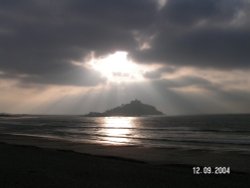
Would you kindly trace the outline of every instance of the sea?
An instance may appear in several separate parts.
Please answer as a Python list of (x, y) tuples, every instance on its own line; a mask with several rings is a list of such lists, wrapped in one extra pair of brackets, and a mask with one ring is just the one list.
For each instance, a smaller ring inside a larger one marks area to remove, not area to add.
[(250, 154), (250, 115), (210, 115), (176, 116), (158, 116), (136, 117), (95, 117), (52, 115), (13, 115), (9, 116), (0, 116), (0, 134), (19, 135), (47, 138), (60, 139), (80, 143), (88, 143), (105, 145), (130, 146), (134, 146), (154, 148), (170, 148), (194, 150), (198, 149), (205, 150), (211, 150), (216, 152), (227, 151), (240, 152)]

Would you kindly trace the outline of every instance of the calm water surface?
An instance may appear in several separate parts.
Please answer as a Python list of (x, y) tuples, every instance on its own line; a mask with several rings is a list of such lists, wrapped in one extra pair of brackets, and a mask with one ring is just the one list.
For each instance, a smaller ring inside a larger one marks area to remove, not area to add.
[(27, 135), (42, 137), (58, 138), (78, 142), (82, 142), (102, 144), (121, 145), (133, 145), (147, 147), (175, 148), (190, 149), (206, 149), (218, 151), (236, 151), (250, 153), (250, 115), (224, 115), (192, 116), (177, 116), (169, 117), (165, 116), (157, 117), (103, 117), (91, 118), (79, 116), (24, 116), (0, 117), (0, 133), (10, 134)]

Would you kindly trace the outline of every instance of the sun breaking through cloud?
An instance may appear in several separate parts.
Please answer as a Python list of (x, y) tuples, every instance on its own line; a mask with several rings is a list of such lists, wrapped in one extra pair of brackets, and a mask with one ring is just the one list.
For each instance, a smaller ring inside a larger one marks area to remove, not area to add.
[[(165, 113), (177, 114), (194, 113), (209, 113), (213, 112), (224, 113), (250, 113), (250, 107), (250, 44), (250, 2), (246, 0), (136, 0), (80, 0), (42, 1), (33, 0), (25, 1), (12, 0), (14, 1), (0, 1), (0, 111), (24, 113), (28, 112), (41, 113), (84, 113), (92, 105), (84, 105), (88, 102), (93, 104), (93, 108), (104, 106), (108, 108), (135, 98), (148, 100), (160, 106)], [(22, 97), (22, 101), (17, 100)]]
[(117, 51), (114, 53), (103, 57), (97, 58), (93, 58), (88, 62), (90, 67), (91, 67), (95, 70), (100, 72), (103, 76), (107, 78), (109, 82), (119, 82), (117, 83), (124, 82), (142, 81), (144, 78), (142, 74), (145, 71), (142, 66), (135, 63), (130, 60), (129, 60), (127, 56), (128, 52), (122, 51)]

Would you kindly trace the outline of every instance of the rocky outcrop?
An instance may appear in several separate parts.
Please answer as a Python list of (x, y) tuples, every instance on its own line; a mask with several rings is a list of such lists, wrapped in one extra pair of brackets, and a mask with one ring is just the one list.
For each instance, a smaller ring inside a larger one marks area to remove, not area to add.
[(147, 104), (143, 104), (141, 101), (137, 100), (134, 100), (127, 104), (122, 104), (122, 105), (112, 109), (106, 111), (102, 113), (96, 112), (91, 112), (84, 116), (93, 117), (97, 117), (114, 116), (137, 116), (156, 115), (163, 115), (163, 113), (159, 111), (153, 106)]

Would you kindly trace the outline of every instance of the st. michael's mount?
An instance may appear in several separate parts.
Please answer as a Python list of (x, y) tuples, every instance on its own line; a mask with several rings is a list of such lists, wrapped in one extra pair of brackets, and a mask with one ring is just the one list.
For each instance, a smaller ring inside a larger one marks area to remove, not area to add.
[(164, 115), (163, 113), (159, 111), (153, 106), (147, 104), (143, 104), (141, 101), (137, 100), (133, 100), (128, 104), (122, 104), (122, 105), (112, 109), (106, 111), (102, 113), (96, 112), (91, 112), (88, 114), (84, 116), (89, 117), (100, 117), (117, 116), (138, 116), (157, 115)]

